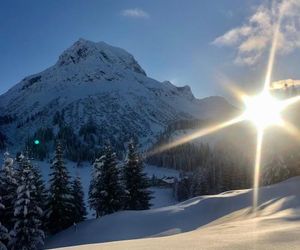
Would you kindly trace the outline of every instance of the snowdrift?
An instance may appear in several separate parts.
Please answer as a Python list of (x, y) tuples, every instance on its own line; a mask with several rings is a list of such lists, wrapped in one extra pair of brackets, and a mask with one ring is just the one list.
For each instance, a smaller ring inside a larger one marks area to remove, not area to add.
[[(48, 239), (46, 243), (46, 249), (71, 246), (78, 246), (79, 249), (209, 249), (299, 249), (300, 243), (300, 177), (296, 177), (278, 184), (260, 188), (259, 193), (259, 206), (255, 217), (252, 211), (252, 190), (239, 190), (226, 192), (218, 195), (197, 197), (176, 205), (144, 211), (124, 211), (97, 219), (89, 220), (66, 230)], [(130, 241), (121, 241), (121, 240), (153, 237), (152, 238)], [(87, 244), (110, 242), (112, 243), (88, 245)], [(161, 238), (153, 238), (159, 236), (170, 236)]]

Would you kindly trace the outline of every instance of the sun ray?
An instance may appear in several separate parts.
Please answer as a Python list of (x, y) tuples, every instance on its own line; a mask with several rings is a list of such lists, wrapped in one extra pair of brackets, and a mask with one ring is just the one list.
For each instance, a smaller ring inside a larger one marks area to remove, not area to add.
[[(264, 128), (257, 127), (257, 137), (256, 148), (254, 168), (254, 173), (253, 196), (253, 210), (255, 214), (256, 214), (259, 201), (259, 194), (260, 172), (261, 166), (262, 146), (263, 140)], [(280, 30), (282, 15), (284, 13), (279, 13), (279, 16), (275, 25), (272, 44), (270, 52), (269, 57), (266, 75), (262, 95), (269, 96), (270, 94), (271, 82), (271, 78), (277, 49), (279, 36), (280, 34)], [(280, 110), (284, 108), (283, 104), (281, 107), (276, 107), (278, 114), (280, 114)], [(274, 107), (273, 108), (278, 105), (273, 105)], [(273, 103), (276, 104), (276, 102)]]
[(279, 39), (281, 20), (282, 15), (283, 14), (279, 13), (279, 17), (277, 22), (275, 25), (274, 33), (272, 43), (271, 49), (270, 51), (268, 63), (266, 75), (264, 86), (264, 91), (268, 91), (270, 87), (271, 81), (271, 77), (276, 54), (278, 42), (278, 37)]
[(253, 196), (253, 209), (254, 213), (256, 213), (258, 205), (259, 197), (259, 192), (258, 194), (259, 188), (260, 178), (261, 160), (262, 151), (263, 135), (264, 131), (262, 129), (258, 129), (257, 132), (256, 152), (255, 155), (254, 174)]
[(217, 131), (235, 124), (240, 122), (244, 120), (243, 116), (239, 116), (232, 119), (207, 128), (201, 129), (196, 132), (183, 137), (177, 140), (161, 146), (147, 153), (147, 156), (155, 155), (156, 154), (175, 147), (181, 145), (198, 138), (201, 137), (205, 136)]

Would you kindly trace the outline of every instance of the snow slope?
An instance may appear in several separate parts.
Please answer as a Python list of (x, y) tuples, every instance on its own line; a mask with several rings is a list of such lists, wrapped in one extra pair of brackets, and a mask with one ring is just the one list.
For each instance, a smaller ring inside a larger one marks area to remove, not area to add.
[(174, 197), (172, 188), (162, 187), (151, 187), (149, 188), (152, 193), (151, 207), (152, 209), (164, 207), (176, 204), (178, 202)]
[[(73, 246), (69, 249), (130, 249), (134, 250), (149, 249), (248, 249), (299, 249), (300, 239), (299, 235), (300, 231), (300, 177), (296, 177), (284, 182), (259, 189), (259, 206), (256, 218), (252, 212), (252, 190), (240, 190), (223, 193), (218, 195), (198, 197), (176, 205), (147, 211), (124, 211), (95, 220), (86, 221), (78, 225), (77, 230), (70, 228), (58, 234), (47, 240), (46, 248)], [(129, 239), (147, 238), (143, 239), (128, 241)], [(112, 242), (103, 244), (86, 245), (96, 243), (103, 243)], [(159, 236), (168, 236), (170, 237), (155, 238)]]

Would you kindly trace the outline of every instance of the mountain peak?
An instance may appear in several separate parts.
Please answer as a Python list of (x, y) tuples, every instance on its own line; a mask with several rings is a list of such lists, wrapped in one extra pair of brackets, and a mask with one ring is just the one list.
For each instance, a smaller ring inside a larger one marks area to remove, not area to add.
[(69, 67), (73, 65), (84, 64), (98, 68), (104, 66), (112, 68), (118, 66), (126, 70), (130, 70), (136, 73), (142, 74), (146, 76), (145, 72), (132, 55), (126, 51), (120, 48), (112, 46), (104, 42), (95, 42), (81, 38), (70, 47), (63, 52), (59, 57), (57, 64), (60, 67)]
[[(57, 63), (43, 71), (25, 78), (6, 93), (0, 97), (0, 110), (2, 116), (12, 117), (10, 123), (3, 126), (8, 142), (13, 144), (25, 140), (25, 136), (29, 134), (33, 136), (42, 127), (56, 130), (53, 120), (58, 112), (62, 115), (64, 123), (71, 127), (77, 135), (82, 128), (91, 116), (100, 129), (96, 141), (100, 143), (106, 140), (112, 140), (119, 145), (123, 145), (129, 136), (133, 135), (143, 140), (145, 145), (150, 145), (169, 123), (177, 120), (198, 119), (208, 119), (232, 112), (232, 108), (227, 102), (200, 100), (194, 97), (189, 86), (178, 87), (169, 82), (160, 82), (148, 77), (136, 61), (133, 56), (124, 50), (102, 42), (94, 42), (83, 39), (79, 39), (61, 54)], [(228, 107), (227, 112), (224, 107)]]

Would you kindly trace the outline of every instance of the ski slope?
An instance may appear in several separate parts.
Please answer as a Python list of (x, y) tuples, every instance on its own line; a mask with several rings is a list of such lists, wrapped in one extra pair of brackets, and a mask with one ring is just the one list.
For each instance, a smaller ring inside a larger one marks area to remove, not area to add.
[(223, 193), (218, 195), (197, 197), (176, 205), (144, 211), (125, 211), (113, 214), (99, 219), (89, 220), (80, 224), (75, 228), (70, 228), (48, 239), (46, 243), (46, 249), (72, 246), (68, 249), (99, 249), (103, 250), (126, 249), (134, 250), (151, 249), (258, 249), (299, 249), (300, 243), (300, 177), (296, 177), (272, 186), (264, 187), (259, 190), (260, 201), (256, 217), (252, 211), (252, 190), (240, 190)]

